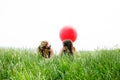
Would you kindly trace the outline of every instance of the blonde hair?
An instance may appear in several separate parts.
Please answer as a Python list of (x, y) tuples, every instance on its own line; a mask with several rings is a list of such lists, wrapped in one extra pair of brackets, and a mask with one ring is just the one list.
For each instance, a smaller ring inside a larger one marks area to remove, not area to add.
[(48, 45), (48, 41), (42, 41), (40, 45), (38, 46), (38, 50), (39, 54), (43, 55), (42, 56), (46, 58), (50, 58), (51, 53), (50, 49), (51, 51), (51, 45)]

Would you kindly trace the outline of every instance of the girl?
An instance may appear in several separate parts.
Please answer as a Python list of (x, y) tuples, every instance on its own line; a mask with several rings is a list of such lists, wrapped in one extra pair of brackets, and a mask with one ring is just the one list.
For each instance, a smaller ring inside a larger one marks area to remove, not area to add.
[(72, 41), (68, 39), (69, 40), (64, 40), (63, 43), (63, 48), (61, 50), (59, 54), (61, 56), (64, 54), (73, 55), (77, 52), (76, 51), (75, 47), (73, 47)]
[(51, 49), (51, 45), (48, 45), (48, 41), (42, 41), (40, 45), (38, 47), (38, 51), (39, 55), (41, 55), (46, 58), (49, 58), (53, 56), (53, 50)]

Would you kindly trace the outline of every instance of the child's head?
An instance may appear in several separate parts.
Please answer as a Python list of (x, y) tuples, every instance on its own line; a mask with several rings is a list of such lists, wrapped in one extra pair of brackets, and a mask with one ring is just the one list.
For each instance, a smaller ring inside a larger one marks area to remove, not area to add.
[(64, 47), (66, 46), (69, 47), (67, 46), (72, 46), (72, 41), (68, 39), (63, 41), (63, 45)]
[(42, 41), (40, 45), (40, 48), (43, 49), (50, 47), (48, 45), (48, 41)]
[(73, 45), (71, 40), (67, 39), (69, 40), (64, 40), (63, 43), (63, 47), (66, 49), (64, 50), (68, 50), (71, 54), (72, 53), (72, 49)]
[(51, 51), (50, 53), (51, 45), (48, 45), (48, 41), (42, 41), (38, 48), (39, 53), (41, 53), (43, 57), (47, 57), (45, 58), (50, 57)]

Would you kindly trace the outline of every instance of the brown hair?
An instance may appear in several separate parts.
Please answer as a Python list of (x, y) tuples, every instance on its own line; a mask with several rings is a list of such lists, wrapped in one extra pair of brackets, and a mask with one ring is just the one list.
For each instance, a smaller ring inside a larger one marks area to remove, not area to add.
[(47, 58), (50, 58), (51, 53), (50, 48), (51, 50), (51, 45), (48, 45), (48, 41), (42, 41), (40, 45), (39, 44), (38, 49), (39, 55), (40, 53), (43, 57)]
[[(73, 45), (71, 40), (67, 39), (69, 40), (64, 40), (63, 43), (64, 48), (66, 46), (67, 47), (69, 52), (68, 53), (72, 54), (73, 56), (72, 48), (73, 50)], [(64, 53), (66, 53), (67, 51), (68, 50), (64, 50)]]

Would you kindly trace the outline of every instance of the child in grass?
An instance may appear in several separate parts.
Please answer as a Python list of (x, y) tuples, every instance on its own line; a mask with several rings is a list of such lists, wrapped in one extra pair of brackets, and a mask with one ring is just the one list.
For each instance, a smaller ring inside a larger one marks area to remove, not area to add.
[(53, 53), (53, 48), (52, 50), (51, 45), (49, 45), (48, 41), (42, 41), (40, 45), (38, 47), (38, 51), (39, 55), (44, 56), (42, 57), (48, 58), (52, 57), (54, 52)]
[(61, 57), (63, 54), (74, 55), (76, 52), (75, 46), (74, 48), (73, 45), (72, 41), (68, 39), (69, 40), (64, 40), (63, 42), (63, 46), (59, 54)]

